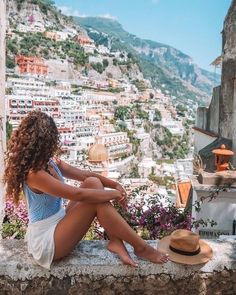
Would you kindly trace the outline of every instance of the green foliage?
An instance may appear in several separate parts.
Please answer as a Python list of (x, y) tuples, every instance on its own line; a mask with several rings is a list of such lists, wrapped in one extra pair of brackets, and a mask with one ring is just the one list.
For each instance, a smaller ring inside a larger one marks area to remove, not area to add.
[(10, 69), (14, 69), (16, 65), (15, 60), (12, 58), (8, 56), (6, 56), (6, 67)]
[(9, 52), (14, 55), (16, 55), (18, 52), (17, 39), (8, 39), (6, 43), (6, 47), (8, 51)]
[(17, 53), (19, 53), (26, 56), (35, 55), (42, 57), (46, 59), (53, 58), (59, 58), (63, 60), (68, 58), (77, 66), (85, 66), (88, 62), (88, 55), (84, 51), (82, 47), (77, 43), (69, 40), (57, 42), (53, 40), (47, 38), (41, 33), (31, 34), (33, 33), (26, 33), (28, 34), (23, 34), (22, 38), (18, 41), (17, 39), (9, 40), (7, 41), (8, 57), (13, 56)]
[(103, 59), (103, 62), (102, 63), (104, 68), (107, 68), (109, 64), (108, 60), (107, 59)]
[(144, 81), (140, 80), (134, 80), (133, 79), (132, 84), (134, 84), (140, 92), (144, 92), (146, 89), (146, 87)]
[(16, 0), (17, 8), (18, 11), (20, 11), (22, 7), (22, 4), (26, 1), (24, 0)]
[(11, 135), (13, 128), (12, 123), (11, 125), (7, 119), (6, 124), (6, 137), (7, 141), (8, 141)]
[(132, 169), (130, 173), (129, 178), (140, 178), (140, 176), (138, 170), (138, 166), (134, 166), (133, 168), (132, 166)]
[(10, 237), (14, 237), (16, 239), (23, 239), (25, 235), (25, 229), (24, 225), (20, 219), (15, 219), (17, 220), (12, 220), (11, 222), (7, 222), (3, 223), (2, 228), (2, 238)]
[(172, 188), (172, 186), (175, 182), (175, 181), (174, 177), (168, 176), (163, 176), (165, 177), (156, 176), (155, 174), (151, 174), (148, 176), (149, 180), (153, 181), (155, 183), (160, 186), (164, 186), (168, 188)]
[(129, 107), (125, 106), (120, 106), (116, 107), (114, 115), (115, 119), (118, 119), (124, 121), (125, 119), (129, 119), (130, 117), (130, 111)]
[(161, 112), (157, 109), (155, 109), (154, 121), (161, 121), (162, 119)]
[(187, 112), (187, 110), (186, 106), (182, 104), (178, 104), (176, 107), (176, 110), (178, 114), (179, 115), (183, 117), (184, 117), (186, 112)]
[(115, 57), (113, 60), (113, 65), (116, 66), (118, 65), (118, 61)]
[(104, 70), (103, 64), (99, 62), (97, 63), (91, 63), (92, 68), (99, 73), (102, 74)]

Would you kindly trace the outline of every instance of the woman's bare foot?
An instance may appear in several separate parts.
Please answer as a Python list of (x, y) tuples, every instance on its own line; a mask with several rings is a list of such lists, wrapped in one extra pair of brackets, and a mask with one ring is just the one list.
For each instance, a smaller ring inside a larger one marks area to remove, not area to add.
[(148, 260), (151, 262), (155, 263), (160, 264), (166, 263), (169, 259), (169, 256), (166, 254), (164, 254), (155, 249), (148, 245), (147, 245), (141, 250), (134, 250), (135, 255), (139, 257), (140, 258)]
[(113, 239), (115, 240), (110, 240), (107, 246), (107, 248), (110, 252), (115, 253), (116, 253), (124, 264), (129, 265), (136, 267), (139, 265), (130, 257), (130, 256), (122, 240), (118, 239)]

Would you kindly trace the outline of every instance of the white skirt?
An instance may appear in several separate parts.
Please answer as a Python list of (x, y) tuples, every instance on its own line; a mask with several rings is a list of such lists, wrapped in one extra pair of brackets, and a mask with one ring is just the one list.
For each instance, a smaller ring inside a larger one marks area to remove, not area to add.
[(54, 256), (55, 247), (54, 242), (54, 232), (56, 227), (58, 223), (65, 215), (65, 209), (61, 208), (57, 213), (53, 215), (48, 218), (29, 224), (26, 234), (25, 239), (28, 245), (28, 253), (32, 255), (35, 261), (41, 266), (45, 268), (50, 269), (51, 264)]

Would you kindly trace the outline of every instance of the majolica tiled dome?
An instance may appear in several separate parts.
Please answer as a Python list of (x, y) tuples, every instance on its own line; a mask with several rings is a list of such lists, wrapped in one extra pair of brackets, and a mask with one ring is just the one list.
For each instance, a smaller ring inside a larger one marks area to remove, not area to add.
[(91, 162), (103, 162), (108, 161), (109, 158), (107, 149), (106, 149), (104, 145), (99, 143), (94, 143), (90, 148), (88, 152), (88, 161)]

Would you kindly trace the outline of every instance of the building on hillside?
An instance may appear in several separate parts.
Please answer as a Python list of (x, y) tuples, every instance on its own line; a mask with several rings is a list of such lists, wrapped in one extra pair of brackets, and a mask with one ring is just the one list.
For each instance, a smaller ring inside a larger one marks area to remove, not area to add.
[(84, 104), (89, 105), (87, 106), (95, 105), (108, 104), (106, 105), (113, 104), (113, 101), (116, 100), (116, 95), (112, 93), (106, 92), (98, 92), (86, 91), (82, 93), (82, 97), (81, 98)]
[(99, 45), (97, 49), (98, 53), (104, 55), (108, 55), (110, 52), (109, 48), (107, 48), (107, 47), (103, 45)]
[(86, 45), (90, 45), (94, 44), (94, 41), (87, 36), (83, 35), (76, 35), (73, 39), (74, 41), (78, 43), (82, 46)]
[(49, 98), (51, 95), (50, 87), (46, 85), (46, 82), (36, 79), (32, 77), (22, 78), (17, 78), (9, 77), (7, 80), (7, 87), (8, 91), (11, 95), (20, 96), (29, 96), (35, 98)]
[(41, 22), (34, 22), (32, 23), (28, 25), (27, 25), (20, 23), (17, 27), (17, 31), (18, 31), (22, 33), (29, 33), (27, 32), (34, 33), (44, 33), (45, 31), (45, 27), (43, 23)]
[(9, 122), (12, 124), (14, 129), (18, 126), (22, 118), (26, 116), (29, 112), (35, 110), (39, 110), (47, 113), (54, 118), (58, 118), (61, 116), (60, 109), (60, 105), (58, 100), (41, 99), (33, 98), (29, 96), (10, 95), (6, 95), (6, 113), (8, 117)]
[(47, 76), (48, 74), (48, 67), (45, 63), (44, 60), (38, 57), (27, 57), (22, 55), (18, 55), (15, 59), (17, 65), (18, 65), (20, 75), (21, 74), (27, 74), (39, 76)]
[(54, 93), (53, 94), (54, 96), (59, 97), (69, 97), (67, 98), (71, 97), (71, 83), (66, 81), (59, 81), (53, 88)]
[(52, 31), (45, 31), (44, 34), (45, 38), (46, 38), (56, 41), (56, 42), (60, 40), (59, 39), (57, 33), (58, 32)]
[(160, 125), (166, 128), (170, 131), (172, 135), (183, 136), (184, 132), (184, 128), (183, 127), (182, 122), (177, 121), (173, 120), (162, 120), (160, 123)]
[(96, 49), (96, 47), (94, 41), (87, 36), (83, 35), (77, 35), (72, 39), (76, 42), (82, 47), (83, 47), (85, 52), (88, 53), (93, 54), (95, 49)]
[(144, 157), (140, 163), (138, 165), (138, 169), (139, 175), (143, 178), (149, 178), (147, 177), (151, 174), (155, 174), (156, 172), (157, 165), (155, 161), (152, 160), (152, 158), (146, 157)]
[(91, 56), (90, 54), (89, 59), (89, 63), (102, 63), (104, 58), (105, 57), (99, 56)]
[(112, 160), (124, 158), (132, 154), (132, 145), (129, 141), (129, 139), (126, 132), (118, 132), (114, 133), (100, 134), (102, 145), (103, 143), (106, 147), (108, 151), (110, 160)]
[(69, 35), (69, 33), (62, 31), (45, 31), (44, 34), (45, 37), (49, 39), (53, 40), (57, 42), (60, 41), (64, 41), (68, 39)]

